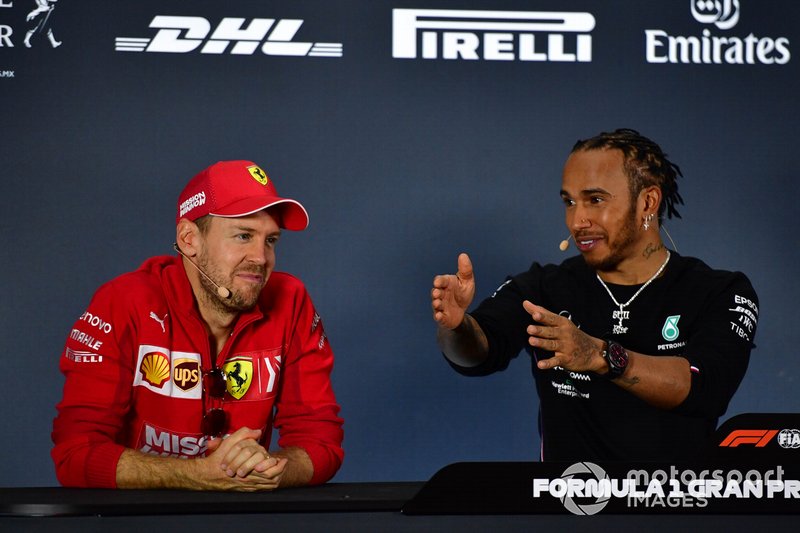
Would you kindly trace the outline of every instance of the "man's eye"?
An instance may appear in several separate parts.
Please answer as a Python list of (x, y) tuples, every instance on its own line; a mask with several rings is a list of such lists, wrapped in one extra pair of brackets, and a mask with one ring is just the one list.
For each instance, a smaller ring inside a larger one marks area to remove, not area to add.
[(277, 237), (268, 237), (266, 240), (267, 244), (271, 246), (275, 246), (278, 242), (279, 238)]
[(575, 205), (575, 202), (572, 200), (568, 198), (562, 198), (562, 200), (565, 206), (568, 207)]
[(605, 200), (602, 197), (598, 196), (593, 196), (589, 199), (592, 204), (596, 204), (601, 203)]
[(242, 234), (237, 234), (236, 237), (239, 240), (244, 241), (248, 241), (251, 239), (251, 235), (246, 233), (240, 233)]

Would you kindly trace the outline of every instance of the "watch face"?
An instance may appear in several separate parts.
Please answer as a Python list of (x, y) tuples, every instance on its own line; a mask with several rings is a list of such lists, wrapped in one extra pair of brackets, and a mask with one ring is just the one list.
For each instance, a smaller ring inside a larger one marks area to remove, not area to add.
[(607, 358), (611, 367), (619, 368), (623, 368), (627, 365), (628, 359), (628, 354), (622, 346), (616, 343), (610, 342), (609, 341), (607, 351)]

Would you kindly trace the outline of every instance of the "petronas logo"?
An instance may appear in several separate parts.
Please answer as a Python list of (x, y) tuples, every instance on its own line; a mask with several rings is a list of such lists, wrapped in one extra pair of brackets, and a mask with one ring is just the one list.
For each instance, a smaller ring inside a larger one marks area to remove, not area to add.
[(667, 318), (662, 329), (662, 334), (663, 338), (667, 341), (673, 341), (677, 339), (680, 333), (678, 326), (678, 322), (680, 318), (680, 315), (675, 315), (667, 317)]

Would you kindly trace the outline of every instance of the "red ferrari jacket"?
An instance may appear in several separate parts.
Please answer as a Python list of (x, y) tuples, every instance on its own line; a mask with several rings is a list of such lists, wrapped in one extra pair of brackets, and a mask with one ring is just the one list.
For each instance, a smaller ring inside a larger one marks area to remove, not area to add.
[[(204, 409), (202, 376), (211, 366), (209, 339), (197, 309), (189, 282), (180, 258), (164, 256), (148, 259), (137, 271), (123, 275), (102, 286), (70, 332), (59, 365), (67, 380), (52, 431), (54, 446), (51, 453), (59, 482), (68, 487), (116, 487), (116, 462), (126, 447), (161, 456), (189, 458), (205, 455), (207, 445), (201, 427)], [(268, 446), (273, 425), (279, 432), (278, 446), (304, 448), (315, 467), (311, 484), (324, 483), (336, 473), (343, 459), (341, 418), (330, 380), (334, 357), (319, 318), (301, 281), (287, 274), (273, 271), (255, 309), (241, 314), (228, 341), (214, 364), (227, 374), (227, 387), (222, 405), (229, 419), (228, 434), (243, 426), (262, 430), (262, 441)]]

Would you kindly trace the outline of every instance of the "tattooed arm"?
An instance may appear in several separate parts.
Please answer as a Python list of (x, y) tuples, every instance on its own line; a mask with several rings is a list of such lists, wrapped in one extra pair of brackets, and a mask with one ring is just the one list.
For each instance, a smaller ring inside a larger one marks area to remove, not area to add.
[[(526, 300), (523, 305), (526, 310), (538, 324), (529, 326), (527, 330), (530, 345), (535, 347), (554, 352), (554, 357), (537, 362), (538, 368), (544, 370), (559, 366), (572, 371), (590, 371), (602, 375), (607, 374), (609, 370), (608, 362), (603, 356), (605, 341), (588, 335), (579, 329), (567, 318), (553, 313)], [(681, 357), (667, 356), (652, 356), (627, 350), (629, 358), (625, 371), (621, 376), (614, 378), (612, 382), (650, 404), (663, 409), (670, 409), (680, 405), (689, 393), (691, 385), (691, 374), (689, 361)]]

